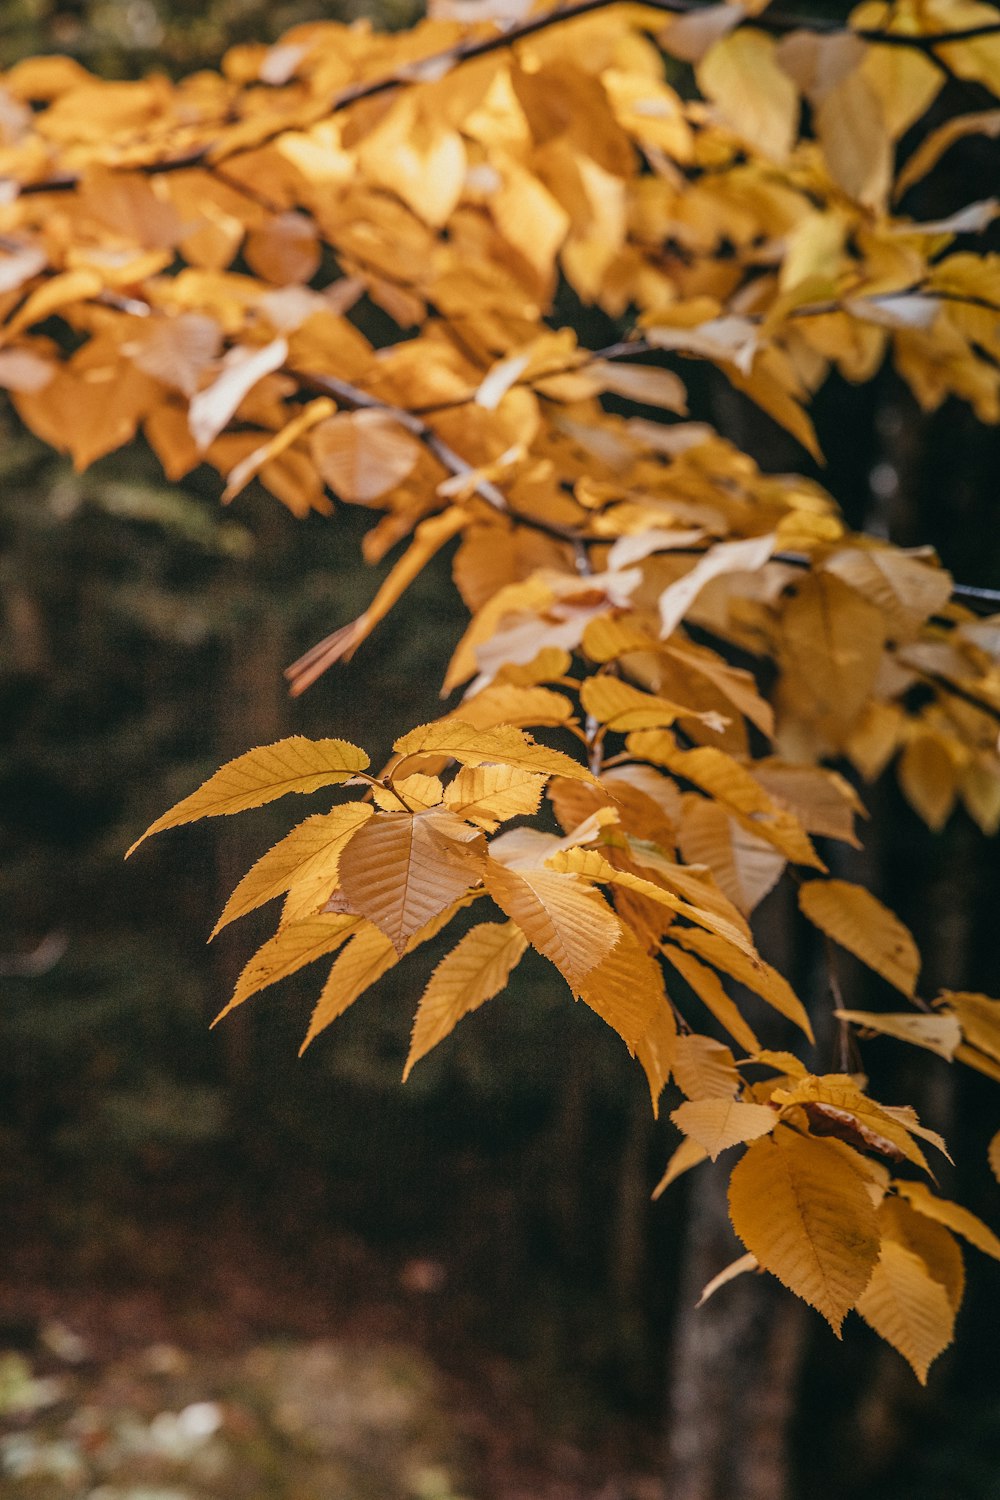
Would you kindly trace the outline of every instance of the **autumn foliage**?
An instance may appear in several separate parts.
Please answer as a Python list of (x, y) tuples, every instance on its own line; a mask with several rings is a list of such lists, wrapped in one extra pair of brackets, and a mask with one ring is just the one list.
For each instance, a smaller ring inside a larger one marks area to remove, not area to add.
[[(309, 1044), (385, 973), (426, 942), (444, 952), (417, 1006), (406, 1072), (505, 985), (530, 945), (621, 1038), (646, 1073), (654, 1110), (671, 1078), (685, 1099), (670, 1115), (683, 1135), (658, 1190), (701, 1161), (744, 1146), (730, 1177), (731, 1221), (748, 1252), (708, 1288), (749, 1269), (768, 1270), (839, 1328), (852, 1308), (910, 1361), (920, 1378), (950, 1340), (964, 1280), (957, 1236), (1000, 1259), (1000, 1239), (925, 1181), (945, 1143), (906, 1106), (876, 1103), (849, 1064), (848, 1028), (885, 1034), (1000, 1078), (1000, 1001), (972, 993), (922, 997), (914, 937), (870, 891), (827, 873), (827, 841), (855, 844), (861, 800), (837, 763), (868, 783), (892, 766), (910, 803), (935, 830), (960, 802), (987, 835), (1000, 826), (1000, 628), (972, 612), (937, 558), (848, 531), (833, 498), (811, 479), (767, 473), (688, 409), (687, 362), (707, 361), (819, 459), (809, 402), (830, 371), (865, 382), (889, 359), (925, 410), (958, 396), (985, 422), (1000, 421), (1000, 256), (981, 251), (998, 202), (972, 201), (934, 223), (912, 218), (907, 197), (965, 135), (1000, 133), (1000, 30), (1000, 11), (976, 0), (870, 0), (848, 23), (807, 29), (757, 5), (577, 5), (559, 14), (512, 3), (469, 24), (465, 0), (440, 0), (431, 19), (398, 36), (326, 23), (297, 28), (274, 47), (235, 47), (215, 73), (107, 84), (60, 56), (27, 60), (0, 78), (0, 379), (25, 425), (83, 467), (142, 432), (172, 480), (205, 463), (218, 471), (227, 503), (256, 480), (299, 517), (343, 502), (373, 509), (367, 560), (404, 548), (368, 607), (288, 670), (294, 693), (361, 646), (431, 557), (447, 546), (470, 619), (443, 683), (455, 706), (398, 738), (386, 768), (345, 740), (293, 738), (242, 754), (152, 825), (149, 833), (335, 787), (336, 804), (301, 821), (238, 883), (215, 929), (280, 898), (278, 930), (249, 961), (222, 1015), (303, 966), (333, 956), (302, 1046)], [(790, 877), (804, 919), (900, 992), (900, 1012), (854, 1011), (835, 998), (842, 1044), (835, 1072), (818, 1072), (809, 1013), (789, 982), (758, 953), (749, 921), (760, 900)], [(799, 1031), (804, 1056), (760, 1042), (769, 1009)], [(595, 310), (620, 332), (607, 348), (585, 348), (577, 331)], [(940, 95), (957, 82), (973, 86), (975, 109), (941, 119)]]

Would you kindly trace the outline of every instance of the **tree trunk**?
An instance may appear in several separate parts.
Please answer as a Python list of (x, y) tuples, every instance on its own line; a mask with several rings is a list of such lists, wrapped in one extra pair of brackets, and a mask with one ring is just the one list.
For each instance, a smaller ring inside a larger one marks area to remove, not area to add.
[(742, 1253), (728, 1221), (725, 1173), (699, 1169), (691, 1179), (685, 1264), (680, 1287), (680, 1310), (671, 1364), (665, 1485), (667, 1500), (789, 1500), (788, 1430), (794, 1410), (797, 1372), (804, 1339), (806, 1308), (769, 1277), (750, 1274), (737, 1279), (699, 1309), (695, 1306), (707, 1273), (713, 1275)]

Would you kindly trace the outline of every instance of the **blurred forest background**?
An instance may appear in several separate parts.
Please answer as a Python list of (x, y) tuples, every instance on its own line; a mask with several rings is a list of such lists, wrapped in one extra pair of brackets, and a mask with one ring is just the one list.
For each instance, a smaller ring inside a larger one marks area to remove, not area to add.
[[(203, 941), (239, 873), (288, 826), (281, 808), (159, 839), (125, 868), (121, 852), (154, 817), (232, 755), (290, 733), (347, 737), (380, 759), (399, 730), (429, 718), (463, 611), (440, 560), (350, 666), (330, 673), (300, 701), (286, 698), (281, 668), (368, 601), (378, 578), (361, 564), (362, 510), (298, 522), (260, 492), (223, 511), (208, 471), (171, 486), (136, 444), (77, 477), (0, 410), (0, 1188), (5, 1229), (0, 1311), (0, 1495), (153, 1495), (97, 1482), (60, 1427), (64, 1469), (30, 1458), (23, 1413), (45, 1407), (44, 1374), (144, 1346), (147, 1366), (114, 1366), (140, 1412), (173, 1380), (173, 1399), (199, 1410), (186, 1347), (217, 1359), (280, 1339), (344, 1338), (396, 1350), (392, 1377), (410, 1394), (441, 1378), (461, 1441), (411, 1422), (423, 1464), (398, 1478), (300, 1478), (290, 1429), (277, 1421), (284, 1478), (255, 1452), (240, 1489), (202, 1475), (202, 1488), (162, 1488), (156, 1496), (288, 1495), (321, 1500), (347, 1495), (447, 1500), (456, 1484), (471, 1496), (694, 1500), (661, 1454), (665, 1410), (690, 1421), (691, 1393), (727, 1370), (711, 1341), (748, 1351), (743, 1282), (691, 1319), (696, 1290), (728, 1259), (717, 1199), (694, 1175), (649, 1204), (676, 1132), (649, 1119), (646, 1085), (614, 1037), (580, 1006), (566, 1023), (566, 998), (540, 963), (399, 1084), (417, 978), (384, 982), (378, 1003), (354, 1009), (299, 1062), (295, 1054), (310, 1002), (294, 979), (207, 1032), (251, 946), (244, 922), (206, 949)], [(792, 1421), (795, 1500), (993, 1500), (1000, 1495), (1000, 1382), (996, 1267), (974, 1265), (957, 1341), (922, 1393), (901, 1361), (856, 1322), (841, 1348), (817, 1318), (773, 1299), (759, 1367), (735, 1367), (739, 1399), (756, 1380), (774, 1399), (767, 1422)], [(930, 543), (961, 582), (1000, 588), (1000, 440), (956, 405), (924, 418), (890, 371), (861, 391), (831, 381), (814, 413), (829, 465), (821, 475), (855, 524), (907, 545)], [(298, 20), (363, 14), (392, 27), (415, 18), (411, 0), (351, 0), (341, 8), (300, 0), (3, 0), (0, 68), (36, 51), (66, 51), (106, 77), (208, 66), (235, 40), (271, 39)], [(863, 875), (914, 929), (930, 970), (926, 983), (1000, 994), (997, 855), (961, 812), (932, 837), (889, 782), (863, 791), (873, 815), (863, 854), (843, 872)], [(910, 1097), (947, 1137), (959, 1167), (945, 1186), (997, 1227), (1000, 1209), (983, 1154), (1000, 1112), (997, 1086), (921, 1054), (915, 1068), (877, 1041), (864, 1051), (878, 1097)], [(788, 439), (706, 374), (700, 410), (769, 468), (815, 471)], [(972, 139), (926, 187), (921, 217), (940, 217), (995, 171), (995, 144)], [(762, 914), (771, 949), (805, 991), (819, 995), (818, 960), (777, 895)], [(271, 1377), (320, 1389), (325, 1373), (282, 1370)], [(867, 982), (851, 968), (849, 1004), (864, 1007)]]

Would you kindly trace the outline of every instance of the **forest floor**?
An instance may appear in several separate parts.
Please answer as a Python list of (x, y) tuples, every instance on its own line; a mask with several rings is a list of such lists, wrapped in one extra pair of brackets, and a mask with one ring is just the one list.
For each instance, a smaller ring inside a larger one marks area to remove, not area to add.
[(601, 1405), (570, 1370), (507, 1352), (483, 1337), (484, 1318), (505, 1316), (473, 1305), (441, 1259), (392, 1255), (347, 1232), (330, 1230), (313, 1238), (307, 1257), (235, 1201), (212, 1218), (186, 1222), (151, 1214), (108, 1244), (97, 1209), (91, 1237), (101, 1244), (88, 1261), (78, 1222), (64, 1247), (50, 1224), (17, 1224), (0, 1270), (0, 1500), (459, 1500), (661, 1500), (654, 1436), (639, 1421)]

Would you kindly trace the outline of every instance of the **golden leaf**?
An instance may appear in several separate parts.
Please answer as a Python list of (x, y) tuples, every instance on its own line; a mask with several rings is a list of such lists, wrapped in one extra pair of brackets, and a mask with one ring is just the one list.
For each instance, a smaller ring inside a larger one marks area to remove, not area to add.
[(485, 865), (483, 836), (441, 808), (414, 814), (402, 812), (378, 813), (355, 834), (341, 854), (339, 870), (341, 909), (363, 916), (387, 936), (398, 953), (402, 953), (409, 938), (465, 891), (481, 881)]
[(970, 1044), (1000, 1061), (1000, 1001), (976, 993), (943, 991), (942, 998), (957, 1017), (964, 1037)]
[(784, 606), (781, 617), (782, 639), (779, 658), (783, 673), (779, 691), (782, 704), (797, 717), (816, 721), (819, 732), (836, 743), (853, 725), (872, 690), (881, 659), (886, 626), (880, 609), (838, 578), (829, 574), (815, 574), (804, 579)]
[(920, 1214), (956, 1232), (981, 1251), (1000, 1261), (1000, 1239), (976, 1216), (961, 1206), (938, 1197), (922, 1182), (895, 1181), (894, 1188)]
[(414, 469), (421, 455), (421, 444), (385, 411), (359, 410), (328, 417), (311, 432), (310, 445), (313, 459), (324, 480), (342, 500), (368, 505), (405, 480)]
[(618, 678), (605, 675), (595, 675), (585, 679), (580, 688), (580, 698), (585, 712), (591, 715), (608, 728), (620, 733), (638, 729), (669, 726), (679, 718), (706, 720), (713, 716), (701, 714), (652, 694), (642, 692)]
[(921, 1258), (932, 1278), (944, 1287), (953, 1310), (957, 1312), (961, 1304), (965, 1286), (965, 1274), (962, 1252), (954, 1236), (946, 1227), (919, 1213), (905, 1200), (895, 1195), (886, 1195), (878, 1209), (879, 1225), (884, 1238), (890, 1238)]
[(918, 1124), (915, 1114), (911, 1119), (881, 1106), (869, 1098), (848, 1075), (833, 1074), (821, 1076), (806, 1076), (786, 1089), (776, 1089), (772, 1097), (775, 1103), (784, 1106), (801, 1104), (805, 1109), (812, 1132), (817, 1135), (834, 1136), (860, 1147), (866, 1147), (897, 1160), (908, 1159), (925, 1171), (930, 1170), (923, 1152), (912, 1138), (912, 1126)]
[(723, 987), (718, 975), (691, 954), (671, 943), (665, 943), (662, 950), (665, 956), (715, 1018), (748, 1053), (759, 1053), (760, 1044), (755, 1034)]
[(729, 1191), (730, 1214), (736, 1233), (761, 1266), (824, 1315), (839, 1338), (844, 1315), (854, 1306), (870, 1280), (880, 1250), (875, 1210), (861, 1176), (852, 1164), (853, 1151), (838, 1142), (817, 1140), (780, 1125), (772, 1134), (751, 1144), (731, 1175)]
[(192, 397), (189, 409), (189, 425), (192, 436), (200, 449), (206, 449), (227, 424), (249, 392), (267, 375), (281, 367), (288, 355), (288, 344), (283, 338), (277, 338), (262, 348), (234, 347), (223, 358), (221, 371), (212, 383)]
[(500, 764), (545, 775), (558, 775), (571, 779), (590, 781), (595, 780), (587, 769), (566, 755), (535, 743), (529, 735), (514, 727), (478, 729), (457, 719), (449, 718), (414, 729), (394, 743), (394, 750), (404, 759), (410, 756), (429, 754), (445, 755), (467, 766)]
[(727, 943), (735, 946), (749, 959), (755, 951), (751, 942), (741, 928), (724, 917), (719, 917), (707, 904), (700, 906), (682, 898), (654, 882), (611, 864), (599, 851), (574, 846), (556, 850), (547, 858), (546, 863), (550, 869), (612, 884), (660, 904), (698, 924)]
[(879, 1258), (867, 1286), (857, 1301), (857, 1310), (869, 1325), (910, 1363), (921, 1384), (925, 1384), (930, 1363), (952, 1342), (955, 1314), (945, 1288), (931, 1276), (923, 1258), (890, 1238), (883, 1238)]
[(756, 780), (750, 770), (724, 751), (712, 746), (703, 746), (690, 750), (680, 750), (669, 731), (641, 730), (629, 734), (627, 744), (630, 754), (665, 766), (673, 774), (694, 784), (735, 816), (756, 836), (770, 843), (793, 862), (821, 869), (825, 868), (797, 817), (774, 800)]
[(769, 561), (777, 540), (773, 534), (718, 544), (710, 549), (691, 570), (665, 590), (659, 600), (661, 639), (670, 636), (686, 615), (702, 590), (714, 580), (727, 574), (759, 571)]
[(529, 815), (537, 812), (545, 785), (545, 777), (535, 772), (521, 770), (507, 765), (487, 765), (476, 767), (463, 767), (444, 791), (445, 805), (458, 816), (492, 832), (504, 821), (520, 815)]
[(474, 696), (465, 698), (456, 711), (456, 716), (464, 723), (478, 729), (506, 726), (522, 727), (531, 726), (550, 726), (563, 724), (573, 716), (573, 705), (565, 695), (537, 685), (521, 686), (508, 682), (496, 681)]
[(811, 1024), (803, 1005), (787, 981), (758, 955), (751, 959), (744, 952), (712, 933), (693, 928), (683, 929), (676, 927), (672, 931), (672, 938), (745, 986), (802, 1029), (810, 1041), (814, 1040)]
[(215, 1018), (213, 1026), (248, 998), (338, 948), (361, 926), (361, 918), (350, 914), (324, 914), (285, 925), (255, 953), (241, 972), (231, 999)]
[(955, 1016), (949, 1013), (933, 1016), (907, 1013), (892, 1014), (850, 1010), (835, 1010), (836, 1019), (850, 1022), (867, 1030), (899, 1039), (930, 1051), (951, 1061), (961, 1041), (961, 1028)]
[(684, 800), (679, 840), (681, 852), (689, 864), (709, 867), (717, 883), (740, 912), (747, 917), (779, 881), (787, 865), (787, 858), (770, 843), (754, 834), (716, 802), (699, 796), (689, 795)]
[(450, 1033), (461, 1019), (495, 996), (506, 984), (510, 973), (525, 951), (528, 939), (513, 922), (479, 924), (463, 936), (456, 947), (438, 964), (422, 996), (414, 1019), (412, 1040), (403, 1075), (404, 1082), (415, 1064)]
[(659, 1094), (667, 1082), (673, 1058), (673, 1017), (666, 999), (660, 967), (641, 947), (627, 927), (622, 927), (617, 941), (608, 954), (579, 981), (579, 997), (621, 1036), (630, 1050), (637, 1054), (647, 1073), (655, 1109)]
[(899, 762), (898, 771), (900, 783), (907, 799), (926, 824), (936, 833), (942, 829), (953, 809), (958, 792), (959, 770), (943, 739), (935, 734), (917, 732), (906, 744)]
[(713, 1162), (724, 1149), (738, 1144), (747, 1143), (771, 1132), (778, 1122), (778, 1114), (768, 1106), (742, 1102), (723, 1097), (689, 1099), (672, 1112), (670, 1118), (688, 1136), (704, 1148)]
[(392, 942), (379, 929), (356, 918), (358, 928), (334, 963), (313, 1012), (306, 1035), (299, 1050), (300, 1057), (318, 1034), (338, 1018), (368, 988), (398, 962), (399, 955)]
[(354, 803), (306, 819), (261, 857), (241, 880), (231, 895), (210, 936), (210, 941), (227, 924), (290, 890), (299, 898), (296, 911), (286, 911), (284, 920), (295, 920), (316, 914), (326, 901), (336, 882), (339, 856), (346, 843), (373, 813), (369, 805)]
[(757, 30), (740, 30), (715, 43), (695, 68), (698, 84), (736, 134), (776, 161), (784, 161), (790, 152), (798, 124), (799, 98), (795, 84), (776, 62), (774, 41)]
[(810, 881), (799, 888), (799, 908), (814, 925), (907, 995), (913, 996), (920, 967), (920, 955), (912, 936), (904, 924), (867, 889), (849, 882), (831, 879)]
[(489, 858), (484, 879), (487, 892), (506, 915), (518, 924), (533, 947), (553, 962), (577, 994), (585, 977), (609, 954), (621, 935), (620, 924), (599, 895), (570, 876), (542, 870), (511, 870)]
[(300, 736), (293, 736), (269, 746), (249, 751), (224, 765), (198, 789), (157, 819), (127, 851), (126, 858), (147, 838), (157, 832), (208, 817), (227, 815), (261, 806), (292, 792), (309, 793), (325, 786), (344, 782), (370, 764), (369, 756), (349, 742), (333, 739), (313, 741)]
[(705, 1149), (689, 1138), (684, 1138), (672, 1154), (663, 1175), (654, 1189), (651, 1196), (654, 1201), (659, 1198), (669, 1185), (687, 1171), (709, 1158)]
[(426, 811), (442, 804), (444, 792), (443, 785), (438, 777), (416, 773), (392, 781), (393, 791), (376, 783), (372, 788), (373, 800), (378, 808), (386, 812), (398, 812), (403, 808), (413, 812)]
[(676, 1084), (691, 1099), (732, 1099), (739, 1089), (740, 1081), (732, 1053), (728, 1047), (712, 1038), (694, 1033), (683, 1033), (677, 1037), (673, 1067)]
[[(760, 1269), (755, 1255), (747, 1253), (732, 1262), (708, 1281), (694, 1306), (699, 1309), (719, 1290), (740, 1275)], [(727, 6), (718, 8), (731, 8)]]
[(988, 1161), (995, 1177), (1000, 1183), (1000, 1132), (998, 1132), (991, 1138), (988, 1149)]

